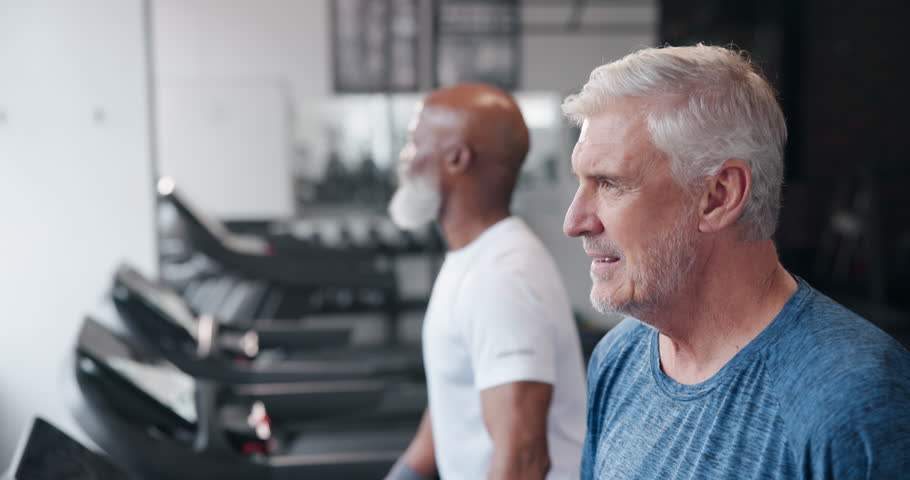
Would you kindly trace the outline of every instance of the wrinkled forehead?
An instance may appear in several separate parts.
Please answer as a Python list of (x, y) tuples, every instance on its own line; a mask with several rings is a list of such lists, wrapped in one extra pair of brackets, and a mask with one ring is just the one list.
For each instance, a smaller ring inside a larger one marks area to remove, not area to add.
[(601, 111), (585, 117), (581, 126), (581, 134), (579, 140), (588, 140), (607, 139), (612, 140), (621, 138), (627, 142), (635, 137), (642, 136), (649, 137), (646, 124), (646, 115), (641, 107), (637, 104), (626, 101), (613, 103), (609, 108), (605, 108)]
[(582, 122), (580, 134), (572, 154), (573, 170), (598, 170), (606, 168), (613, 170), (637, 170), (651, 167), (654, 160), (662, 156), (652, 143), (642, 115), (637, 112), (631, 112), (624, 109), (617, 109), (590, 116)]

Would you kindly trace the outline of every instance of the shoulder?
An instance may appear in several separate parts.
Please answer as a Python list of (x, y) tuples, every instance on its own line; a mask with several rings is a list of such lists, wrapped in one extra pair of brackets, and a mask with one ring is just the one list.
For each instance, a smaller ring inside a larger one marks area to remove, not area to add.
[(893, 443), (888, 437), (895, 427), (907, 432), (910, 427), (910, 353), (893, 339), (866, 320), (810, 287), (810, 291), (795, 317), (776, 343), (766, 351), (766, 365), (773, 377), (781, 414), (797, 448), (816, 448), (831, 449), (854, 436), (861, 437), (873, 445), (872, 449), (885, 448), (884, 444)]
[[(803, 303), (778, 339), (765, 350), (766, 364), (778, 383), (780, 393), (791, 392), (792, 401), (814, 401), (838, 399), (845, 388), (895, 387), (910, 388), (910, 353), (895, 340), (868, 321), (817, 291), (811, 287)], [(843, 396), (845, 402), (851, 396)]]
[(593, 379), (602, 370), (608, 365), (615, 365), (622, 362), (631, 355), (639, 354), (635, 358), (646, 358), (641, 354), (647, 343), (648, 332), (652, 330), (635, 318), (627, 317), (614, 327), (599, 341), (592, 354), (589, 363), (589, 378)]
[[(457, 321), (469, 332), (480, 323), (482, 329), (500, 329), (510, 327), (551, 331), (563, 338), (564, 332), (575, 331), (574, 317), (561, 277), (554, 261), (545, 248), (523, 222), (516, 218), (511, 218), (505, 224), (497, 225), (472, 252), (464, 275), (461, 279), (454, 304), (458, 310)], [(526, 332), (513, 332), (514, 336)]]
[(553, 293), (564, 289), (558, 269), (552, 256), (543, 244), (522, 220), (515, 218), (510, 218), (487, 238), (472, 260), (465, 277), (465, 282), (475, 292), (482, 290), (492, 294), (497, 290), (522, 290), (535, 297), (544, 297), (547, 302), (554, 302)]
[(490, 264), (494, 264), (498, 267), (506, 267), (517, 268), (523, 266), (533, 266), (536, 262), (528, 262), (532, 258), (542, 257), (552, 262), (552, 256), (542, 242), (524, 221), (517, 217), (510, 217), (494, 227), (495, 231), (490, 232), (490, 237), (486, 239), (483, 250), (479, 255)]

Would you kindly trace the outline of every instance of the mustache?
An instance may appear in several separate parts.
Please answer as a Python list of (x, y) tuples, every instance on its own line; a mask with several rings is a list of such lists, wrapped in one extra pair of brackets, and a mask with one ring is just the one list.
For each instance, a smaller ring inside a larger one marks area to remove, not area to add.
[(586, 250), (592, 250), (603, 253), (608, 256), (613, 256), (620, 257), (623, 251), (613, 242), (605, 238), (600, 238), (582, 237), (583, 248)]

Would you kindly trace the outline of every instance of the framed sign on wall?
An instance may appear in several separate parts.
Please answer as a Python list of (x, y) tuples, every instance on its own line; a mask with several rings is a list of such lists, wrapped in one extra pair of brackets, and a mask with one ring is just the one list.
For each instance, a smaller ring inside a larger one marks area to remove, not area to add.
[(332, 0), (331, 5), (333, 53), (334, 89), (337, 93), (372, 93), (417, 91), (418, 85), (418, 0)]
[(481, 82), (493, 84), (508, 90), (516, 90), (519, 86), (520, 58), (520, 6), (518, 0), (439, 0), (436, 18), (436, 83), (441, 86), (462, 82)]

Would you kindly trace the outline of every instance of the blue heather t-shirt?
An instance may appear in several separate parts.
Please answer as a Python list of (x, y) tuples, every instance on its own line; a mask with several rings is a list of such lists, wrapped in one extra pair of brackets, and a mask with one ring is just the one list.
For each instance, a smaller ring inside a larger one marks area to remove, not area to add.
[(910, 352), (874, 326), (799, 280), (799, 287), (772, 323), (711, 378), (697, 385), (683, 385), (666, 376), (660, 368), (657, 331), (634, 319), (626, 319), (599, 342), (588, 368), (588, 429), (582, 463), (582, 479), (910, 479)]

